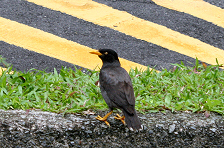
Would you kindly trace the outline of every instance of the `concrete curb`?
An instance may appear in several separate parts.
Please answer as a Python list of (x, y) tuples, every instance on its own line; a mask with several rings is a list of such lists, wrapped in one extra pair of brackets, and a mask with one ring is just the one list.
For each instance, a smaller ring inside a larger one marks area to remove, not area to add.
[[(9, 111), (0, 110), (0, 148), (11, 147), (21, 148), (28, 147), (73, 147), (224, 147), (224, 117), (212, 112), (208, 118), (203, 114), (189, 113), (184, 112), (172, 113), (168, 110), (165, 114), (161, 113), (139, 114), (140, 120), (144, 126), (144, 130), (137, 132), (131, 131), (120, 122), (115, 120), (111, 115), (108, 119), (111, 125), (110, 129), (103, 123), (93, 118), (97, 115), (87, 115), (71, 114), (65, 115), (34, 110), (29, 111), (17, 110), (7, 110)], [(107, 112), (98, 112), (99, 114), (103, 115)]]

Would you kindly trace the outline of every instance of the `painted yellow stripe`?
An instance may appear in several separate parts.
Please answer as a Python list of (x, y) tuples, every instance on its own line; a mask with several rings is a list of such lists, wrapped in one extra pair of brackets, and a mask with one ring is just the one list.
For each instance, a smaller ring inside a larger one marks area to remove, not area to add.
[[(6, 71), (8, 69), (6, 68), (0, 67), (0, 77), (2, 75), (3, 71)], [(10, 71), (10, 74), (13, 74), (13, 71)]]
[(222, 9), (213, 5), (209, 4), (209, 3), (202, 0), (153, 0), (155, 3), (164, 7), (178, 11), (187, 13), (199, 18), (200, 18), (213, 23), (224, 28), (224, 9)]
[(83, 6), (89, 2), (90, 1), (92, 0), (56, 0), (58, 1), (62, 1), (66, 3), (69, 3), (76, 6)]
[(108, 27), (117, 30), (126, 34), (134, 37), (140, 39), (159, 45), (163, 47), (180, 53), (194, 58), (198, 57), (199, 60), (206, 62), (210, 64), (216, 64), (216, 57), (219, 61), (219, 63), (224, 63), (224, 51), (218, 48), (216, 48), (199, 40), (179, 33), (165, 27), (136, 17), (126, 12), (117, 10), (102, 4), (97, 3), (93, 1), (89, 1), (86, 5), (80, 6), (73, 5), (69, 3), (62, 0), (27, 0), (30, 2), (55, 10), (60, 11), (96, 24)]
[[(40, 53), (59, 59), (64, 61), (78, 65), (92, 70), (98, 67), (101, 67), (101, 61), (98, 57), (98, 56), (90, 54), (89, 52), (94, 50), (93, 49), (65, 39), (43, 31), (38, 29), (33, 28), (26, 25), (22, 24), (0, 17), (0, 40), (20, 47)], [(121, 63), (122, 67), (123, 67), (128, 71), (132, 68), (136, 67), (143, 70), (147, 69), (147, 67), (127, 60), (120, 58)]]

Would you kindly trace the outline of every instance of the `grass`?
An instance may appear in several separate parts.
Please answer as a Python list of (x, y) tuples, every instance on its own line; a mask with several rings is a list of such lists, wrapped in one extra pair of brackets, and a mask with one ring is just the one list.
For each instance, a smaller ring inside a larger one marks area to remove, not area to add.
[[(0, 77), (0, 109), (8, 110), (9, 109), (40, 109), (46, 111), (61, 113), (72, 113), (79, 112), (90, 109), (96, 110), (99, 109), (106, 109), (107, 106), (102, 97), (97, 83), (99, 75), (99, 71), (88, 71), (87, 75), (77, 68), (74, 72), (71, 68), (62, 68), (59, 73), (56, 70), (52, 73), (47, 73), (43, 71), (32, 69), (28, 72), (12, 71), (12, 67), (8, 67), (6, 71), (3, 71)], [(204, 63), (200, 65), (197, 59), (194, 67), (188, 67), (183, 64), (174, 64), (174, 69), (169, 71), (165, 69), (160, 72), (159, 73), (153, 70), (147, 70), (142, 72), (136, 69), (129, 72), (132, 80), (136, 98), (136, 109), (143, 113), (169, 110), (174, 111), (178, 111), (207, 112), (212, 111), (224, 115), (224, 71), (219, 69), (221, 66), (220, 64), (207, 66)]]

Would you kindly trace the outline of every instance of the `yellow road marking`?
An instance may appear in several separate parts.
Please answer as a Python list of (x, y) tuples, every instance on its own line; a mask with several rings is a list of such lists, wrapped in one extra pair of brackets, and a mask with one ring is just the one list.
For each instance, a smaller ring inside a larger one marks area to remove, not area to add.
[(209, 4), (209, 3), (202, 0), (153, 0), (155, 3), (164, 7), (178, 11), (187, 13), (197, 17), (213, 23), (224, 28), (224, 9), (222, 9), (216, 6)]
[[(20, 47), (40, 53), (59, 59), (64, 61), (78, 65), (92, 70), (98, 67), (101, 67), (101, 61), (98, 57), (98, 56), (90, 54), (89, 52), (94, 50), (93, 49), (65, 39), (43, 31), (38, 29), (33, 28), (26, 25), (22, 24), (0, 17), (0, 40)], [(136, 67), (143, 70), (147, 69), (147, 67), (127, 60), (120, 58), (121, 63), (122, 67), (126, 69), (128, 71), (132, 68)]]
[(83, 6), (89, 2), (90, 1), (92, 0), (54, 0), (56, 1), (65, 3), (63, 2), (68, 3), (69, 3), (76, 6)]
[[(7, 70), (7, 68), (0, 67), (0, 77), (2, 75), (3, 71)], [(13, 71), (10, 71), (10, 74), (13, 74)]]
[[(216, 64), (216, 57), (220, 63), (224, 63), (224, 51), (218, 48), (216, 48), (197, 39), (184, 35), (160, 25), (138, 18), (126, 12), (117, 10), (102, 4), (97, 3), (93, 1), (90, 1), (86, 4), (82, 6), (78, 6), (67, 3), (62, 1), (48, 0), (28, 0), (28, 1), (54, 10), (63, 12), (87, 21), (92, 22), (99, 25), (108, 27), (117, 30), (126, 34), (134, 37), (140, 39), (159, 45), (163, 47), (180, 53), (194, 58), (198, 57), (199, 60), (206, 62), (210, 64)], [(148, 15), (153, 15), (152, 13)]]
[(0, 76), (3, 74), (1, 73), (7, 69), (5, 68), (4, 68), (0, 67)]

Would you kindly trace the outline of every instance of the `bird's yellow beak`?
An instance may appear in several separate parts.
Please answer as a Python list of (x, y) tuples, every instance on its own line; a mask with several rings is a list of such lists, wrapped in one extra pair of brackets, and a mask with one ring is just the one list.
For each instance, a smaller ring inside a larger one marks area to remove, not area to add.
[(99, 55), (97, 56), (101, 56), (103, 54), (98, 51), (92, 51), (94, 52), (90, 52), (88, 53)]

